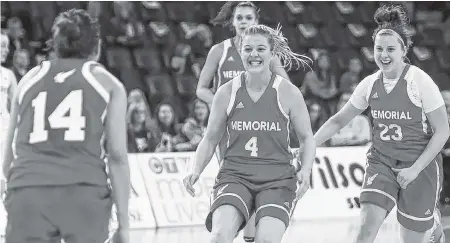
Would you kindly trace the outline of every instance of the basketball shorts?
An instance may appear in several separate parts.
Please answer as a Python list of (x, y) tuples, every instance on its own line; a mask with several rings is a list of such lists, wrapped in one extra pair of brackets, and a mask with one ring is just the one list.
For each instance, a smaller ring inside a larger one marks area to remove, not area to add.
[(223, 175), (219, 174), (211, 196), (210, 205), (210, 210), (205, 223), (207, 229), (211, 232), (212, 228), (212, 217), (215, 210), (223, 205), (230, 205), (235, 207), (243, 216), (244, 220), (240, 226), (238, 231), (242, 230), (253, 213), (257, 213), (255, 219), (257, 224), (260, 219), (267, 216), (279, 219), (288, 227), (289, 223), (296, 201), (296, 196), (297, 182), (296, 177), (255, 185), (248, 181), (229, 175)]
[(109, 222), (111, 214), (112, 204), (111, 189), (106, 186), (74, 185), (66, 186), (41, 186), (16, 188), (8, 190), (5, 201), (5, 206), (7, 213), (6, 242), (11, 243), (48, 242), (60, 242), (62, 238), (67, 243), (103, 243), (108, 238), (109, 230)]
[(419, 174), (416, 179), (409, 184), (406, 189), (402, 189), (397, 181), (397, 174), (390, 168), (407, 168), (415, 162), (406, 162), (395, 160), (384, 155), (372, 147), (367, 154), (367, 164), (365, 176), (360, 198), (360, 202), (373, 204), (381, 207), (390, 212), (397, 203), (397, 216), (399, 223), (409, 230), (420, 232), (428, 231), (433, 226), (434, 220), (433, 216), (439, 196), (443, 180), (442, 173), (442, 158), (440, 154), (423, 170)]

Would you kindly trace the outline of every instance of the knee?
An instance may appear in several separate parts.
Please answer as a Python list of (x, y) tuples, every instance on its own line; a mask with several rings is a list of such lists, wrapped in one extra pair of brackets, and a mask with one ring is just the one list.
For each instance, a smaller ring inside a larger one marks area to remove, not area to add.
[(234, 239), (234, 235), (230, 234), (229, 232), (219, 231), (214, 232), (214, 230), (211, 234), (210, 243), (232, 243), (233, 239)]

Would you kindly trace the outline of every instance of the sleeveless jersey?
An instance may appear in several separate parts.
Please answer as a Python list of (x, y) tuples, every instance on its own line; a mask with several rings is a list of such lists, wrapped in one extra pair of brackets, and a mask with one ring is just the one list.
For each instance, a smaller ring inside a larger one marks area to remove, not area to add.
[(13, 144), (14, 159), (10, 173), (8, 186), (12, 188), (16, 187), (42, 185), (64, 185), (80, 183), (99, 185), (107, 185), (106, 165), (103, 159), (104, 155), (103, 148), (104, 124), (109, 98), (109, 94), (106, 90), (92, 75), (91, 70), (98, 63), (94, 62), (74, 59), (59, 59), (61, 60), (47, 61), (43, 62), (38, 73), (24, 84), (19, 94), (19, 118)]
[(415, 93), (411, 91), (414, 87), (413, 80), (408, 81), (404, 78), (411, 66), (407, 65), (404, 70), (397, 83), (390, 93), (387, 93), (384, 87), (381, 72), (378, 78), (374, 83), (368, 101), (371, 108), (371, 114), (373, 125), (373, 132), (372, 136), (373, 144), (372, 146), (382, 153), (396, 160), (414, 163), (418, 157), (422, 154), (429, 142), (433, 133), (431, 127), (421, 106), (418, 102), (413, 103), (414, 97), (410, 97)]
[(232, 80), (232, 92), (227, 112), (228, 113), (226, 134), (227, 142), (227, 146), (222, 171), (232, 173), (245, 179), (254, 182), (265, 182), (291, 178), (294, 174), (294, 170), (291, 164), (292, 156), (289, 145), (289, 117), (283, 110), (279, 101), (279, 93), (278, 89), (280, 84), (283, 80), (280, 76), (273, 74), (270, 82), (266, 89), (258, 101), (254, 102), (250, 97), (246, 88), (243, 74)]
[(245, 71), (245, 69), (242, 63), (242, 60), (234, 43), (233, 39), (228, 39), (223, 42), (223, 52), (219, 64), (217, 71), (214, 77), (213, 92), (215, 93), (219, 87)]

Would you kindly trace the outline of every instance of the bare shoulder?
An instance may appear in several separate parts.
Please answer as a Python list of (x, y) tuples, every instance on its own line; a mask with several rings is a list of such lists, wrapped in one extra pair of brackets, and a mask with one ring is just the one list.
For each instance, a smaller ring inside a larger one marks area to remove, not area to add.
[(224, 50), (224, 42), (219, 42), (221, 43), (216, 43), (218, 44), (213, 45), (208, 54), (208, 56), (214, 57), (218, 58), (221, 57)]
[(297, 87), (286, 79), (280, 77), (280, 80), (278, 86), (278, 90), (279, 104), (283, 110), (286, 114), (289, 114), (291, 110), (295, 107), (299, 105), (299, 102), (304, 102), (302, 93), (301, 92), (298, 87)]
[(83, 75), (88, 79), (92, 79), (92, 78), (97, 82), (105, 89), (109, 92), (119, 91), (121, 92), (125, 92), (125, 88), (121, 81), (120, 80), (112, 74), (102, 65), (98, 63), (93, 61), (89, 61), (84, 65), (83, 70)]
[(214, 96), (216, 100), (221, 102), (226, 102), (227, 105), (229, 100), (230, 99), (233, 88), (233, 83), (237, 82), (234, 80), (239, 77), (240, 77), (240, 75), (236, 77), (223, 85), (219, 87), (215, 95)]

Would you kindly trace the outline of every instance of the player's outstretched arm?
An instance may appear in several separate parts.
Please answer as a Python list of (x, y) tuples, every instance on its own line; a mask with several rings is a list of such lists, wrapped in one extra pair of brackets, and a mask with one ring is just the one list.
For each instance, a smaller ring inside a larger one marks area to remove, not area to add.
[(17, 83), (15, 79), (12, 81), (11, 85), (15, 86), (9, 89), (10, 93), (14, 92), (10, 101), (10, 118), (9, 122), (8, 131), (5, 142), (4, 151), (1, 151), (3, 156), (2, 160), (3, 162), (2, 168), (5, 178), (8, 178), (9, 171), (13, 160), (13, 142), (14, 134), (18, 122), (18, 118), (19, 98), (21, 93), (22, 87), (30, 81), (40, 70), (41, 66), (40, 65), (35, 67), (25, 74), (22, 78), (20, 84), (16, 86)]
[(300, 143), (302, 144), (303, 151), (298, 155), (302, 158), (297, 158), (301, 163), (301, 170), (309, 172), (311, 171), (315, 157), (316, 151), (316, 146), (311, 126), (309, 114), (302, 94), (299, 89), (290, 83), (285, 82), (281, 84), (280, 91), (281, 94), (287, 94), (280, 97), (282, 100), (282, 105), (288, 107), (289, 113), (289, 117)]
[(211, 106), (213, 99), (214, 95), (209, 87), (213, 79), (218, 67), (223, 49), (223, 45), (219, 44), (215, 44), (211, 49), (208, 54), (206, 61), (200, 75), (196, 92), (197, 97), (202, 100), (206, 102)]
[(192, 174), (200, 175), (210, 161), (213, 155), (218, 144), (224, 133), (226, 128), (227, 112), (227, 108), (230, 98), (232, 80), (230, 82), (220, 87), (214, 97), (208, 123), (207, 129), (205, 134), (203, 138), (199, 144), (195, 154), (195, 162)]
[(368, 106), (368, 102), (366, 96), (369, 89), (371, 78), (367, 77), (361, 81), (355, 89), (350, 100), (345, 104), (343, 108), (325, 122), (320, 128), (314, 136), (316, 143), (318, 146), (322, 144), (328, 140), (350, 122), (354, 118), (358, 115), (362, 113)]
[(128, 203), (130, 191), (130, 175), (127, 151), (127, 133), (126, 126), (127, 98), (125, 89), (119, 81), (102, 67), (96, 67), (93, 71), (94, 76), (105, 85), (109, 86), (110, 96), (106, 118), (106, 136), (108, 159), (109, 175), (111, 182), (113, 199), (117, 210), (117, 216), (119, 228), (126, 229), (129, 227), (128, 216)]

